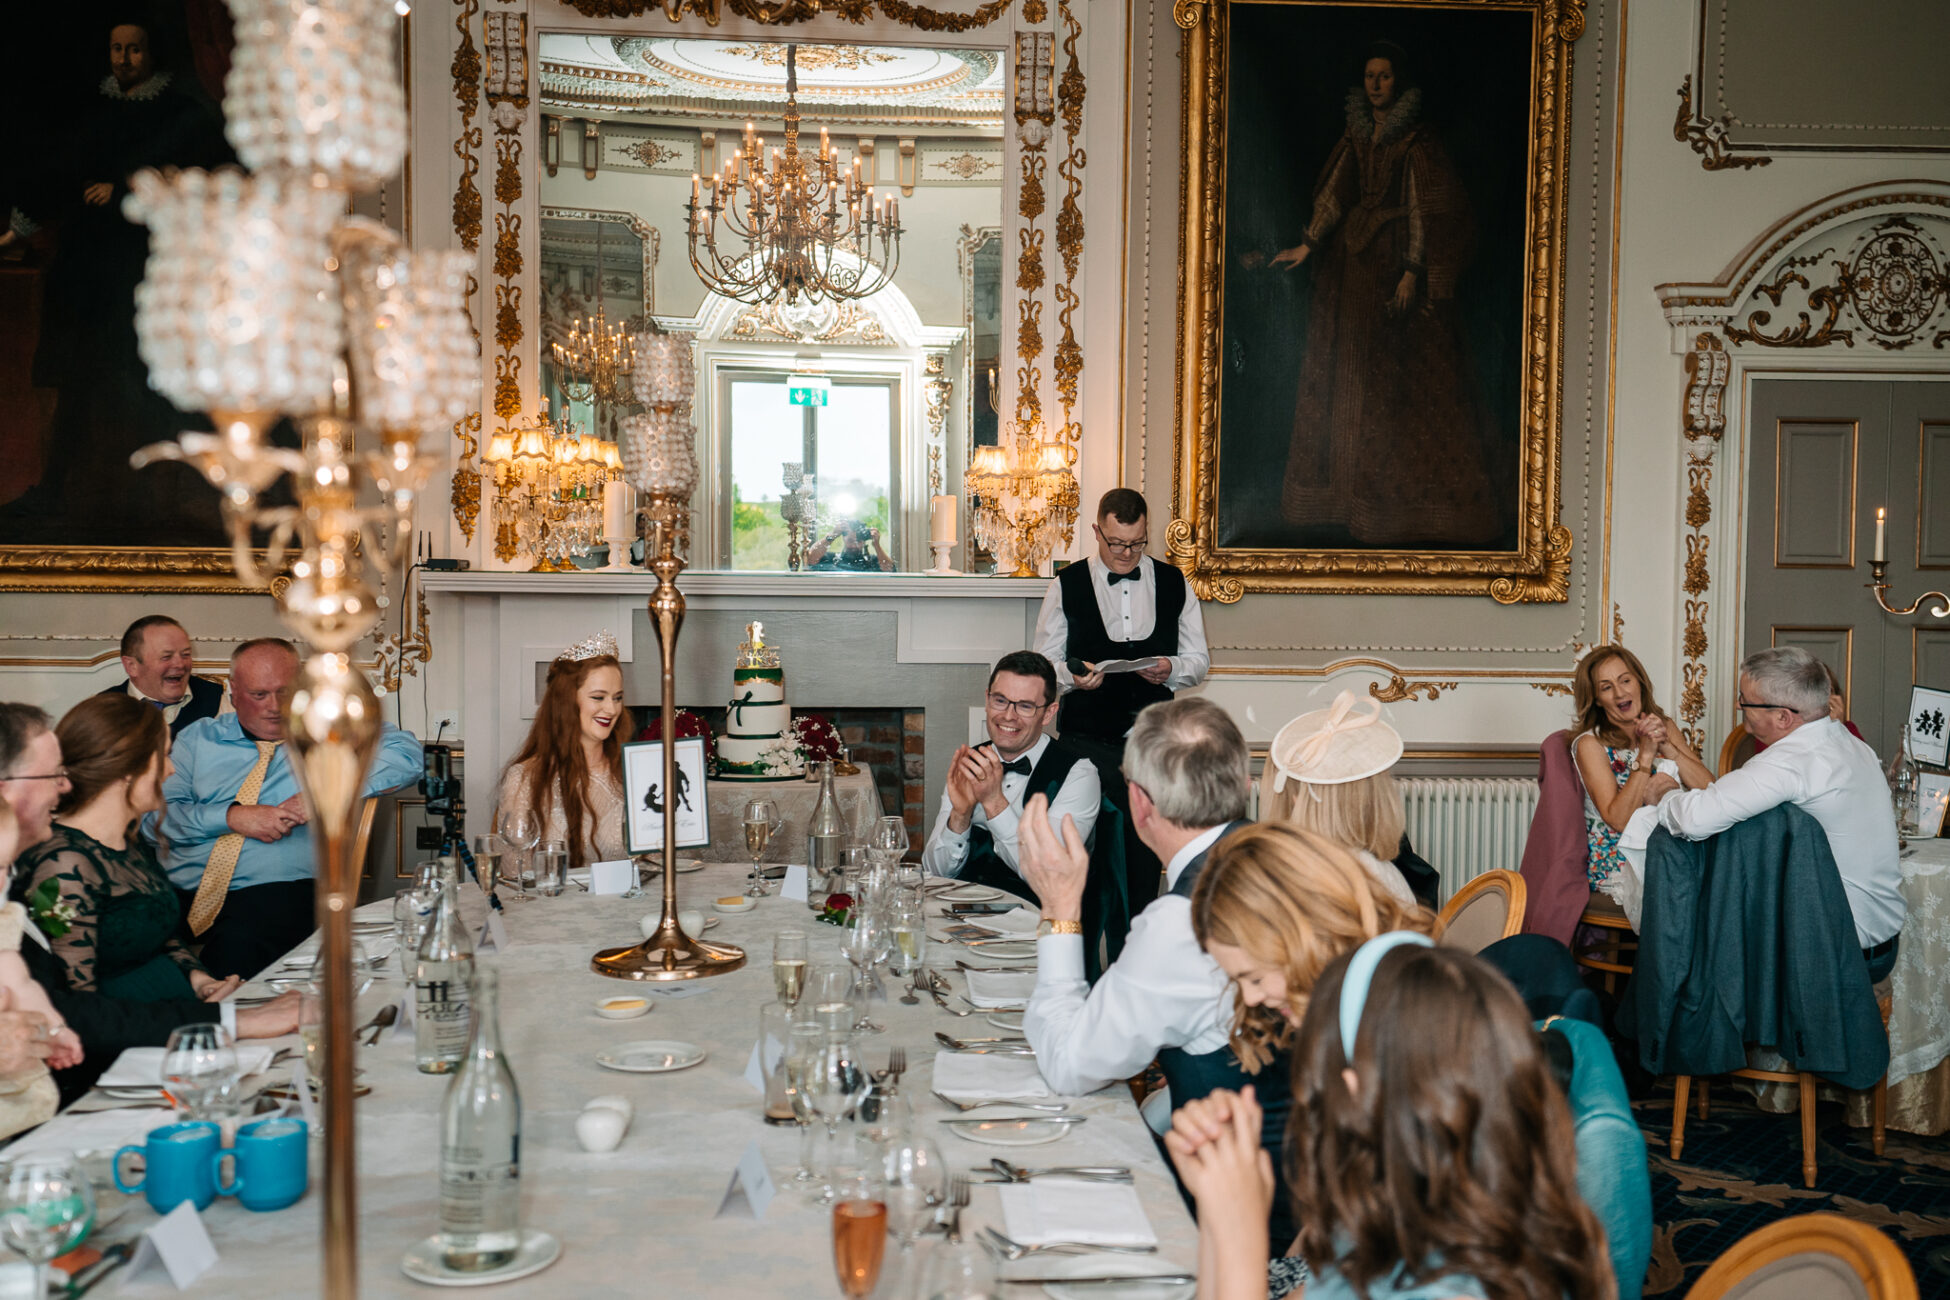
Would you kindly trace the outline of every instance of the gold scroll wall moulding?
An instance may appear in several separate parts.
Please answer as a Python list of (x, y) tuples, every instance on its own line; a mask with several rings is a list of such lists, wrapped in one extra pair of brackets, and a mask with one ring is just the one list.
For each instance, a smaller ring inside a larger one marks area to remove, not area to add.
[[(1166, 530), (1167, 552), (1201, 599), (1232, 603), (1249, 591), (1411, 595), (1487, 595), (1501, 604), (1568, 601), (1573, 537), (1561, 523), (1561, 392), (1567, 156), (1571, 47), (1585, 29), (1584, 0), (1532, 0), (1512, 6), (1534, 14), (1533, 76), (1528, 141), (1526, 284), (1521, 335), (1520, 474), (1515, 551), (1437, 551), (1231, 547), (1218, 546), (1218, 461), (1226, 187), (1229, 0), (1176, 0), (1173, 18), (1184, 31), (1182, 61), (1182, 216), (1172, 520)], [(1398, 0), (1401, 10), (1442, 7), (1439, 0)]]
[(1458, 681), (1409, 681), (1401, 673), (1393, 673), (1387, 683), (1369, 683), (1369, 694), (1380, 702), (1391, 703), (1409, 700), (1420, 700), (1424, 691), (1429, 701), (1437, 701), (1444, 690), (1452, 692), (1458, 688)]
[[(1846, 258), (1835, 259), (1833, 247), (1783, 260), (1773, 278), (1753, 290), (1772, 305), (1750, 309), (1742, 324), (1726, 323), (1721, 330), (1733, 343), (1778, 348), (1821, 348), (1837, 342), (1853, 348), (1859, 336), (1888, 352), (1901, 351), (1923, 341), (1950, 301), (1950, 266), (1931, 233), (1907, 215), (1895, 214), (1875, 223), (1859, 236)], [(1771, 330), (1773, 311), (1785, 308), (1793, 312), (1794, 321)], [(1941, 348), (1950, 332), (1937, 332), (1934, 343)]]
[(1083, 28), (1069, 0), (1059, 0), (1059, 16), (1064, 32), (1061, 48), (1066, 62), (1057, 89), (1058, 110), (1063, 122), (1067, 151), (1058, 162), (1057, 171), (1064, 184), (1064, 196), (1055, 221), (1057, 251), (1064, 270), (1063, 280), (1052, 288), (1062, 334), (1053, 356), (1054, 381), (1063, 411), (1061, 436), (1074, 463), (1081, 442), (1082, 426), (1075, 416), (1080, 378), (1084, 363), (1082, 347), (1075, 334), (1072, 317), (1081, 300), (1075, 288), (1084, 237), (1084, 222), (1080, 204), (1087, 154), (1079, 142), (1087, 84), (1076, 49)]
[(1736, 153), (1728, 138), (1731, 122), (1729, 114), (1711, 121), (1695, 116), (1692, 93), (1693, 79), (1689, 74), (1678, 89), (1679, 105), (1673, 128), (1674, 139), (1687, 145), (1700, 156), (1703, 169), (1710, 171), (1737, 169), (1746, 170), (1771, 165), (1772, 158), (1764, 155)]

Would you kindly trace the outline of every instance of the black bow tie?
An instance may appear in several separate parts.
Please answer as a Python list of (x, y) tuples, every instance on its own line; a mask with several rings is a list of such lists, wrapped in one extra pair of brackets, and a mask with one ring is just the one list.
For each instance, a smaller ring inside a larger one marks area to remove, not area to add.
[(1122, 582), (1135, 582), (1141, 579), (1141, 564), (1127, 572), (1119, 572), (1106, 570), (1106, 584), (1114, 584)]
[(1031, 761), (1025, 757), (1016, 760), (1004, 762), (1001, 768), (1006, 773), (1028, 776), (1032, 769)]

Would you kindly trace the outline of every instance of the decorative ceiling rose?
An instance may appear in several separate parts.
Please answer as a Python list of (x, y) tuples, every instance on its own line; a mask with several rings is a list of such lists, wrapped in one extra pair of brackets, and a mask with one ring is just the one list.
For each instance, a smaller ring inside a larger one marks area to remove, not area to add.
[[(886, 50), (850, 45), (808, 46), (797, 58), (805, 68), (816, 70), (857, 70), (871, 65), (895, 62), (899, 56)], [(784, 42), (726, 46), (722, 52), (729, 56), (747, 58), (768, 66), (785, 66), (788, 47)]]

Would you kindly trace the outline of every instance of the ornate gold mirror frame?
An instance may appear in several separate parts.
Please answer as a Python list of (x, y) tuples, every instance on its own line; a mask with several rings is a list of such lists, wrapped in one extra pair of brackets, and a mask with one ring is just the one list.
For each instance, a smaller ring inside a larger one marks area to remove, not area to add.
[[(1201, 598), (1232, 602), (1248, 591), (1415, 595), (1488, 595), (1500, 603), (1567, 601), (1573, 537), (1559, 521), (1561, 499), (1563, 256), (1568, 199), (1563, 186), (1573, 45), (1584, 29), (1583, 0), (1521, 0), (1461, 8), (1530, 15), (1530, 112), (1520, 346), (1520, 488), (1514, 550), (1279, 549), (1220, 546), (1218, 500), (1221, 382), (1225, 316), (1228, 33), (1240, 0), (1176, 0), (1174, 18), (1183, 32), (1183, 172), (1177, 392), (1172, 520), (1166, 533), (1169, 552)], [(1443, 0), (1387, 0), (1403, 11), (1457, 9)]]

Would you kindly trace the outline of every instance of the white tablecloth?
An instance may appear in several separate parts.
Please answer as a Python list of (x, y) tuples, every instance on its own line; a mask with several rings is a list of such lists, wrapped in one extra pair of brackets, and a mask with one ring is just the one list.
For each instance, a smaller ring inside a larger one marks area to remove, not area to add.
[[(707, 784), (712, 842), (700, 855), (716, 861), (749, 863), (743, 832), (743, 810), (750, 801), (763, 796), (777, 802), (786, 826), (772, 838), (760, 861), (768, 863), (804, 863), (807, 859), (806, 835), (821, 787), (819, 783), (801, 778), (783, 781), (749, 782), (709, 780)], [(882, 813), (883, 805), (869, 765), (859, 764), (859, 773), (835, 778), (835, 789), (849, 833), (863, 842)]]
[[(772, 998), (769, 950), (772, 933), (789, 924), (809, 931), (815, 959), (837, 956), (837, 931), (814, 922), (803, 904), (769, 897), (750, 913), (722, 916), (710, 938), (745, 946), (749, 964), (735, 973), (697, 982), (706, 992), (684, 1000), (660, 1000), (649, 1015), (622, 1023), (597, 1018), (597, 1000), (637, 987), (590, 973), (594, 950), (635, 940), (649, 901), (571, 893), (560, 898), (507, 902), (508, 951), (489, 957), (501, 974), (501, 1036), (523, 1100), (523, 1224), (551, 1232), (563, 1242), (563, 1258), (539, 1275), (493, 1288), (495, 1297), (834, 1297), (829, 1215), (788, 1183), (798, 1152), (797, 1131), (763, 1124), (760, 1097), (743, 1079), (762, 1004)], [(372, 1093), (358, 1103), (362, 1295), (426, 1297), (435, 1293), (403, 1276), (398, 1263), (409, 1246), (436, 1231), (439, 1111), (447, 1080), (415, 1071), (411, 1039), (390, 1036), (359, 1057)], [(1127, 1089), (1118, 1084), (1071, 1106), (1089, 1121), (1057, 1143), (1013, 1152), (954, 1137), (935, 1122), (951, 1114), (930, 1092), (935, 1030), (994, 1035), (980, 1018), (953, 1019), (925, 1001), (912, 1009), (893, 1001), (875, 1013), (889, 1029), (867, 1041), (876, 1065), (893, 1043), (906, 1046), (910, 1065), (903, 1091), (956, 1170), (971, 1170), (998, 1155), (1041, 1163), (1128, 1164), (1161, 1250), (1153, 1260), (1160, 1271), (1194, 1271), (1197, 1233)], [(318, 1289), (322, 1148), (313, 1142), (313, 1189), (292, 1209), (258, 1215), (220, 1197), (203, 1217), (222, 1258), (194, 1288), (203, 1296), (316, 1295)], [(756, 1139), (781, 1189), (764, 1223), (713, 1217), (741, 1152)], [(613, 1073), (592, 1059), (603, 1046), (658, 1038), (688, 1040), (710, 1050), (700, 1067), (663, 1075)], [(574, 1139), (573, 1122), (588, 1098), (619, 1093), (635, 1101), (636, 1117), (621, 1147), (611, 1154), (585, 1154)], [(707, 907), (710, 898), (739, 892), (744, 872), (728, 863), (679, 877), (680, 906)], [(963, 1231), (1002, 1222), (996, 1186), (976, 1186)], [(138, 1197), (103, 1240), (127, 1240), (155, 1219)], [(160, 1275), (126, 1287), (135, 1294), (175, 1294)], [(933, 963), (960, 989), (951, 948)], [(1059, 1271), (1040, 1260), (1010, 1267), (1026, 1275)], [(381, 983), (366, 1001), (397, 992), (398, 983)]]

